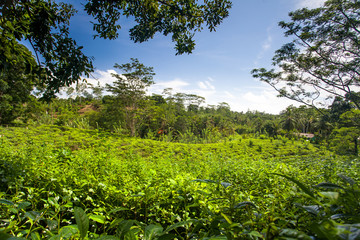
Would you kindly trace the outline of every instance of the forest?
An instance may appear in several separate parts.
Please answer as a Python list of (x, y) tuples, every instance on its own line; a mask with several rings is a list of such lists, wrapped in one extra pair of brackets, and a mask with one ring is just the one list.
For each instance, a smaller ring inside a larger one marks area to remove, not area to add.
[[(292, 21), (278, 23), (287, 36), (293, 36), (294, 40), (276, 51), (272, 63), (274, 69), (257, 68), (250, 71), (253, 77), (268, 84), (278, 92), (279, 96), (302, 104), (289, 106), (277, 115), (256, 111), (236, 112), (225, 102), (209, 106), (203, 96), (176, 91), (171, 88), (164, 88), (161, 95), (147, 91), (155, 83), (153, 66), (146, 66), (136, 58), (132, 58), (126, 63), (115, 63), (112, 83), (91, 84), (85, 80), (94, 70), (92, 60), (69, 34), (69, 20), (77, 11), (71, 4), (55, 1), (5, 0), (0, 5), (0, 239), (75, 239), (168, 240), (293, 239), (360, 239), (360, 170), (359, 153), (360, 131), (360, 2), (348, 0), (326, 0), (322, 7), (311, 9), (304, 8), (288, 13)], [(205, 28), (213, 32), (228, 16), (232, 3), (227, 0), (177, 0), (165, 1), (153, 0), (121, 1), (89, 0), (81, 6), (94, 19), (92, 23), (97, 37), (115, 40), (121, 27), (118, 23), (120, 15), (134, 17), (136, 24), (130, 31), (130, 37), (135, 43), (148, 41), (157, 33), (171, 36), (177, 55), (191, 54), (195, 47), (194, 34)], [(22, 43), (25, 39), (32, 47), (31, 51)], [(326, 100), (332, 100), (330, 105), (320, 104)]]

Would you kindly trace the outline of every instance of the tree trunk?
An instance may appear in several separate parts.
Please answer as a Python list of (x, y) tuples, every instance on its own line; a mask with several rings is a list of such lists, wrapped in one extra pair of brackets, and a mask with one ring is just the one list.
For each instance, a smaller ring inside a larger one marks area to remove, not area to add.
[(355, 146), (354, 149), (355, 151), (354, 152), (357, 157), (358, 153), (358, 138), (355, 138), (354, 141)]

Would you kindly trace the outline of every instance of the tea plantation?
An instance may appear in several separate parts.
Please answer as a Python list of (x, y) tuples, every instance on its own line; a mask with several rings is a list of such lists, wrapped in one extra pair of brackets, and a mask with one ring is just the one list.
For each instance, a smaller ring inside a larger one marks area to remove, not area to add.
[(293, 140), (282, 137), (275, 139), (262, 136), (256, 137), (235, 137), (213, 144), (185, 144), (133, 138), (94, 130), (82, 130), (73, 128), (43, 125), (39, 127), (0, 127), (0, 239), (160, 239), (360, 239), (360, 194), (359, 190), (360, 170), (359, 159), (337, 155), (304, 139)]

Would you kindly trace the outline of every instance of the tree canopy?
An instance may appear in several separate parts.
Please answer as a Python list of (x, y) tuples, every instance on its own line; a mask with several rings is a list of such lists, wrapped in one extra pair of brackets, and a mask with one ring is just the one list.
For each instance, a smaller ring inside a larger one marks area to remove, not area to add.
[(360, 83), (360, 22), (359, 18), (360, 10), (360, 2), (349, 0), (328, 0), (321, 8), (311, 9), (304, 8), (290, 13), (291, 22), (280, 22), (279, 24), (285, 31), (285, 36), (294, 37), (293, 41), (282, 46), (274, 55), (272, 63), (276, 68), (268, 70), (264, 68), (256, 69), (252, 71), (253, 76), (269, 84), (279, 92), (279, 96), (286, 97), (308, 105), (316, 106), (327, 98), (334, 98), (335, 96), (349, 100), (358, 108), (360, 108), (356, 93), (359, 89)]
[[(5, 74), (16, 67), (10, 56), (15, 55), (22, 57), (24, 62), (28, 69), (32, 69), (32, 60), (22, 48), (13, 47), (21, 41), (27, 41), (35, 54), (38, 70), (42, 75), (39, 84), (43, 90), (43, 97), (50, 98), (58, 92), (61, 87), (68, 86), (77, 81), (83, 76), (88, 76), (94, 69), (91, 57), (84, 55), (83, 46), (79, 46), (69, 33), (69, 25), (71, 17), (77, 12), (72, 5), (52, 0), (6, 0), (0, 2), (0, 40), (1, 44), (0, 51), (0, 74)], [(194, 0), (119, 0), (115, 1), (97, 0), (87, 0), (84, 4), (85, 11), (94, 18), (93, 24), (96, 38), (114, 39), (118, 37), (118, 31), (121, 27), (120, 20), (121, 16), (127, 17), (134, 16), (136, 25), (130, 30), (130, 38), (135, 42), (143, 42), (149, 40), (157, 33), (172, 36), (177, 54), (191, 53), (195, 46), (194, 37), (195, 33), (202, 30), (205, 25), (211, 32), (228, 16), (232, 1), (224, 0), (208, 0), (204, 1)]]

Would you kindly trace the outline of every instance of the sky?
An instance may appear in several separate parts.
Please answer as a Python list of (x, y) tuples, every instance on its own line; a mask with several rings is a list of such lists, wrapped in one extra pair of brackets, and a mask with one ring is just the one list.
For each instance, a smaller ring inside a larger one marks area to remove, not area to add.
[[(149, 88), (149, 93), (161, 94), (164, 88), (173, 88), (174, 93), (178, 92), (194, 94), (205, 97), (207, 105), (217, 105), (222, 102), (228, 103), (233, 111), (243, 112), (250, 111), (256, 111), (277, 114), (291, 104), (297, 106), (296, 102), (283, 98), (278, 98), (277, 93), (268, 85), (251, 76), (251, 70), (259, 67), (271, 68), (271, 60), (276, 50), (292, 39), (284, 37), (283, 31), (278, 25), (278, 21), (289, 21), (288, 13), (302, 7), (312, 8), (321, 6), (324, 0), (233, 0), (233, 5), (230, 14), (216, 30), (216, 32), (209, 32), (206, 28), (195, 36), (196, 46), (192, 54), (177, 55), (171, 37), (158, 34), (152, 39), (144, 43), (134, 43), (130, 40), (128, 31), (134, 25), (130, 20), (119, 19), (122, 27), (116, 40), (93, 39), (92, 25), (88, 22), (92, 19), (81, 11), (73, 17), (70, 28), (71, 36), (75, 38), (79, 45), (83, 45), (85, 54), (94, 57), (94, 65), (96, 69), (92, 77), (87, 79), (91, 84), (99, 81), (102, 86), (115, 80), (110, 74), (115, 72), (113, 67), (115, 63), (122, 64), (130, 62), (130, 58), (136, 58), (146, 66), (153, 67), (156, 74), (154, 78), (155, 84)], [(82, 8), (77, 1), (69, 0), (78, 9)]]

